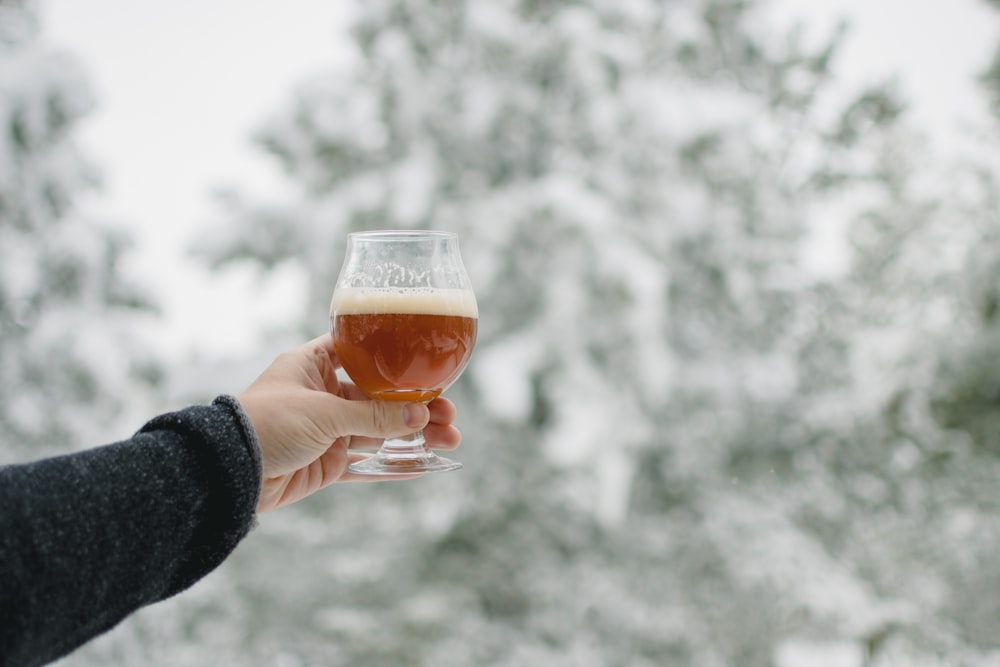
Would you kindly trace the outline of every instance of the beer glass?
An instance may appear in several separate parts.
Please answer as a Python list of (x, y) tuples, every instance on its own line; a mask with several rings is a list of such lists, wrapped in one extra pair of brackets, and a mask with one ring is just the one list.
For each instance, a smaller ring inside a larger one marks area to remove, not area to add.
[[(458, 238), (454, 233), (433, 231), (375, 231), (349, 234), (345, 259), (333, 293), (330, 311), (331, 327), (335, 349), (345, 372), (366, 395), (375, 400), (428, 402), (439, 395), (457, 379), (469, 361), (477, 335), (478, 307), (459, 251)], [(445, 471), (460, 468), (462, 464), (440, 456), (428, 450), (421, 431), (406, 437), (386, 439), (377, 454), (349, 466), (350, 472), (372, 475), (397, 475)]]

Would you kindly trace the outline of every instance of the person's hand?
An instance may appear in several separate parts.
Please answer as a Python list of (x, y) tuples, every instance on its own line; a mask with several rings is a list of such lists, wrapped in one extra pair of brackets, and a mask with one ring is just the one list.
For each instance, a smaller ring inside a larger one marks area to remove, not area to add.
[(334, 482), (387, 479), (348, 473), (348, 464), (370, 455), (353, 450), (377, 448), (383, 438), (401, 436), (423, 429), (429, 448), (449, 450), (458, 447), (462, 436), (452, 423), (456, 415), (454, 403), (440, 397), (427, 404), (368, 400), (353, 384), (339, 381), (336, 372), (339, 365), (329, 334), (280, 355), (238, 398), (257, 434), (262, 453), (263, 487), (257, 510), (262, 512), (295, 502)]

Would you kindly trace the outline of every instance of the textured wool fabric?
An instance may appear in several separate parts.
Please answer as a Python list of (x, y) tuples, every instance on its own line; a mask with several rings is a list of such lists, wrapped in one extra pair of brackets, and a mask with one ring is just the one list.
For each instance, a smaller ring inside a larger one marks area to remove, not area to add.
[(73, 454), (0, 469), (0, 665), (7, 667), (40, 665), (55, 660), (116, 625), (133, 611), (181, 592), (220, 564), (254, 525), (261, 480), (259, 445), (250, 423), (235, 399), (223, 396), (208, 406), (195, 406), (154, 418), (129, 440)]

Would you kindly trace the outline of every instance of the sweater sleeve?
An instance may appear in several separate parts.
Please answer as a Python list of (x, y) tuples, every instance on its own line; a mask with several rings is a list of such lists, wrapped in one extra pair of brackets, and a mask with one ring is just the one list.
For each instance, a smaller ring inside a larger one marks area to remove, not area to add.
[(69, 455), (0, 468), (0, 665), (7, 667), (39, 665), (55, 660), (119, 623), (131, 612), (184, 590), (219, 565), (252, 528), (261, 485), (260, 453), (254, 430), (234, 397), (220, 397), (210, 406), (196, 406), (154, 418), (129, 440)]

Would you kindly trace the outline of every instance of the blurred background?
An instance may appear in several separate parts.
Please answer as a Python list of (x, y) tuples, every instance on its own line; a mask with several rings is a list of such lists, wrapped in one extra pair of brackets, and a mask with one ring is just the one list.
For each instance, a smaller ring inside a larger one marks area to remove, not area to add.
[(221, 568), (181, 596), (144, 610), (59, 664), (70, 666), (660, 666), (818, 667), (995, 665), (1000, 658), (1000, 161), (1000, 3), (993, 1), (592, 0), (588, 2), (434, 0), (145, 2), (0, 0), (0, 463), (27, 460), (126, 437), (153, 414), (243, 388), (279, 350), (325, 331), (330, 294), (349, 230), (425, 226), (456, 231), (480, 301), (480, 339), (471, 367), (449, 394), (460, 406), (464, 471), (398, 484), (340, 486), (268, 515)]

